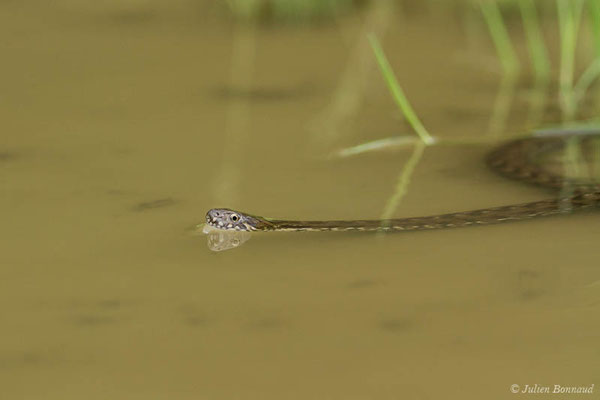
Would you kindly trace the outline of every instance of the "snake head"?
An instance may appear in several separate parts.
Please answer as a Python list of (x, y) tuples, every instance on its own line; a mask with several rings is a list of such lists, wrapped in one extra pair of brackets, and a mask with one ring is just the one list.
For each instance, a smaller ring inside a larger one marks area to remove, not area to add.
[(269, 222), (262, 218), (239, 212), (234, 210), (223, 208), (212, 209), (207, 212), (206, 217), (207, 224), (215, 228), (226, 230), (249, 231), (264, 230), (268, 230), (271, 224)]

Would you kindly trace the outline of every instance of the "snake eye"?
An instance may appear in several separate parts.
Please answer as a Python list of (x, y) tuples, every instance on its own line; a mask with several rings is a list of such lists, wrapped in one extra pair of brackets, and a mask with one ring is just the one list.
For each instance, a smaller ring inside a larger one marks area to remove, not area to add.
[(231, 216), (231, 220), (234, 222), (237, 222), (239, 218), (236, 214), (234, 214)]

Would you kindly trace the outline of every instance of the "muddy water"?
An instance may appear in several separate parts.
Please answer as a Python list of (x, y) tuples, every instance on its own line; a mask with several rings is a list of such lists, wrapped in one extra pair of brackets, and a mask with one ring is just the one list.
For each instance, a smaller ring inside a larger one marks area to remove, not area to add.
[[(397, 235), (343, 234), (257, 234), (237, 249), (215, 253), (207, 248), (205, 236), (190, 232), (210, 207), (226, 206), (275, 217), (322, 219), (379, 218), (392, 195), (411, 149), (372, 153), (344, 159), (327, 159), (329, 152), (373, 140), (409, 133), (362, 43), (365, 30), (376, 30), (408, 96), (431, 133), (445, 139), (501, 138), (524, 132), (529, 126), (530, 78), (502, 85), (492, 46), (483, 36), (467, 39), (463, 14), (447, 9), (368, 10), (314, 26), (256, 28), (231, 22), (211, 3), (174, 2), (172, 8), (153, 1), (86, 6), (65, 0), (50, 6), (43, 2), (4, 2), (0, 7), (2, 31), (0, 181), (1, 300), (0, 383), (4, 397), (12, 399), (282, 399), (507, 398), (512, 385), (599, 385), (598, 307), (600, 296), (597, 250), (600, 216), (592, 213), (511, 225)], [(485, 144), (429, 147), (414, 171), (408, 191), (393, 215), (410, 216), (542, 199), (548, 193), (492, 175), (481, 161), (494, 142)]]

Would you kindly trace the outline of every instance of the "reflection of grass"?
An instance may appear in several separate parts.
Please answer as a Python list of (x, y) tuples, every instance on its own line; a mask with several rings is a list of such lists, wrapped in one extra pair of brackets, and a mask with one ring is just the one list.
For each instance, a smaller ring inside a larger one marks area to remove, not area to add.
[[(582, 177), (582, 171), (580, 167), (582, 163), (583, 157), (581, 153), (580, 142), (580, 137), (574, 136), (566, 140), (566, 146), (564, 150), (564, 161), (563, 166), (566, 177), (575, 177), (578, 179)], [(568, 178), (561, 189), (560, 198), (567, 199), (573, 195), (574, 187)], [(562, 204), (564, 211), (570, 211), (572, 205), (570, 202)]]
[(414, 150), (410, 157), (402, 169), (400, 176), (393, 194), (388, 200), (380, 218), (384, 221), (382, 225), (386, 227), (386, 222), (391, 219), (401, 200), (405, 195), (413, 173), (425, 150), (426, 144), (422, 142), (417, 142), (415, 145)]
[(600, 183), (600, 138), (593, 138), (592, 141), (592, 151), (591, 164), (592, 168), (591, 175), (593, 179), (596, 183)]
[(505, 126), (510, 113), (511, 104), (513, 99), (516, 81), (516, 75), (512, 74), (505, 74), (502, 78), (497, 92), (489, 124), (489, 132), (492, 137), (498, 138), (500, 134), (504, 132)]
[(230, 10), (236, 17), (247, 19), (261, 19), (268, 18), (275, 21), (290, 20), (303, 20), (334, 15), (342, 10), (349, 9), (360, 2), (356, 0), (226, 0)]

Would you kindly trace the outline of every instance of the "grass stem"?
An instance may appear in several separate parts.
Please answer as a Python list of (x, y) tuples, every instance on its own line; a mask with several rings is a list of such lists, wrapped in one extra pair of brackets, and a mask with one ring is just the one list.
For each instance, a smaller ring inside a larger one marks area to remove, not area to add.
[(560, 43), (560, 98), (564, 120), (571, 120), (575, 117), (576, 107), (576, 102), (573, 85), (574, 75), (575, 53), (580, 20), (583, 6), (583, 0), (556, 0), (559, 21)]
[(368, 39), (375, 55), (378, 64), (393, 98), (410, 125), (424, 144), (428, 145), (434, 143), (435, 139), (430, 135), (416, 114), (409, 102), (397, 80), (395, 75), (380, 44), (375, 35), (369, 33)]
[(586, 68), (578, 80), (573, 89), (573, 95), (574, 97), (573, 101), (577, 104), (582, 100), (586, 93), (589, 88), (593, 83), (600, 75), (600, 57), (598, 57)]
[(600, 0), (588, 0), (588, 6), (590, 21), (594, 43), (596, 58), (600, 58)]
[(484, 18), (487, 24), (499, 58), (501, 62), (505, 74), (515, 75), (519, 69), (519, 62), (515, 52), (498, 6), (495, 1), (482, 1), (480, 5)]
[(532, 0), (521, 0), (518, 2), (520, 9), (524, 28), (532, 64), (537, 79), (547, 79), (550, 71), (550, 64), (547, 52), (539, 22), (537, 11), (535, 5)]

